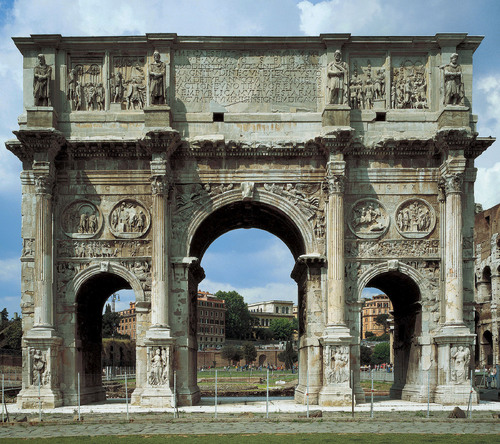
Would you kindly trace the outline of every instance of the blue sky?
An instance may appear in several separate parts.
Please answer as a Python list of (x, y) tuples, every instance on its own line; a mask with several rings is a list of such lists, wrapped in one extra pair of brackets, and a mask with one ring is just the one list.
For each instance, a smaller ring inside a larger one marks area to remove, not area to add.
[[(473, 112), (479, 116), (479, 133), (483, 136), (500, 136), (500, 0), (424, 0), (413, 2), (402, 0), (340, 0), (318, 1), (274, 0), (208, 0), (151, 0), (144, 2), (125, 0), (0, 0), (0, 205), (0, 309), (5, 306), (11, 314), (19, 310), (20, 298), (21, 211), (20, 162), (4, 148), (3, 142), (13, 137), (12, 133), (17, 127), (17, 117), (22, 111), (21, 86), (22, 59), (10, 37), (47, 33), (56, 33), (64, 35), (133, 35), (151, 32), (175, 32), (181, 35), (259, 35), (268, 36), (317, 35), (324, 33), (348, 32), (354, 35), (433, 35), (438, 32), (466, 32), (471, 35), (485, 35), (485, 39), (475, 54)], [(217, 239), (208, 250), (202, 261), (207, 277), (199, 288), (210, 291), (235, 289), (245, 296), (248, 302), (269, 299), (286, 299), (296, 301), (296, 286), (289, 276), (293, 266), (293, 259), (287, 248), (279, 239), (259, 230), (236, 230)], [(488, 208), (500, 202), (500, 143), (496, 143), (477, 160), (478, 176), (476, 187), (476, 200)], [(128, 298), (122, 297), (116, 308), (125, 308)]]

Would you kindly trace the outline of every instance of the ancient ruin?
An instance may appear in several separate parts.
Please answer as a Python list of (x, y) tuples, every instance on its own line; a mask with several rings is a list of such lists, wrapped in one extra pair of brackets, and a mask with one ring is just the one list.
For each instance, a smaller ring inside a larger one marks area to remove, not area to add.
[(300, 372), (294, 399), (304, 404), (307, 385), (310, 404), (341, 405), (365, 400), (359, 379), (361, 293), (366, 286), (375, 287), (389, 295), (394, 308), (395, 335), (394, 344), (395, 382), (390, 395), (414, 401), (426, 401), (429, 377), (433, 402), (464, 405), (469, 399), (474, 342), (474, 258), (473, 249), (475, 160), (494, 140), (478, 136), (472, 108), (472, 56), (483, 38), (459, 34), (439, 34), (427, 37), (357, 37), (346, 34), (324, 34), (317, 37), (187, 37), (174, 34), (148, 34), (134, 37), (69, 37), (41, 35), (13, 39), (24, 58), (24, 107), (14, 139), (5, 144), (22, 162), (22, 240), (23, 388), (17, 400), (22, 407), (38, 406), (38, 386), (44, 407), (77, 404), (77, 377), (80, 373), (82, 403), (103, 400), (101, 357), (101, 315), (104, 302), (115, 291), (127, 288), (135, 292), (137, 316), (137, 386), (131, 400), (141, 406), (172, 406), (175, 369), (177, 405), (193, 405), (201, 398), (196, 377), (196, 293), (204, 272), (199, 263), (211, 242), (230, 229), (253, 227), (269, 231), (285, 242), (297, 262), (291, 273), (298, 285)]

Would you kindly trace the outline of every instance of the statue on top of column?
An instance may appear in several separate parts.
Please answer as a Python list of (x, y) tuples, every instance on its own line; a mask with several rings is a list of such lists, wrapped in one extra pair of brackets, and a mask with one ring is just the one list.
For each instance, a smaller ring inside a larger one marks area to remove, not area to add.
[(165, 80), (166, 68), (165, 63), (160, 60), (160, 53), (156, 50), (153, 55), (154, 62), (150, 64), (149, 69), (149, 76), (150, 82), (149, 86), (150, 92), (150, 101), (151, 105), (160, 105), (165, 103)]
[(458, 54), (455, 53), (450, 56), (450, 63), (439, 68), (443, 69), (444, 85), (444, 105), (464, 105), (464, 89), (461, 66), (457, 63), (458, 59)]
[(38, 54), (38, 64), (35, 66), (34, 71), (33, 90), (35, 106), (50, 106), (50, 83), (52, 70), (51, 66), (47, 65), (43, 54)]
[(342, 61), (342, 55), (340, 50), (336, 50), (334, 54), (334, 61), (328, 64), (327, 73), (327, 98), (328, 104), (348, 104), (348, 68), (347, 63)]

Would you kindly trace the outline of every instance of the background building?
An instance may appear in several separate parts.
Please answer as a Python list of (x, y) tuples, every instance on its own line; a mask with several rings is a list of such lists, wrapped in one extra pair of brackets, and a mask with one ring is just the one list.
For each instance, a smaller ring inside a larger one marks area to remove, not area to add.
[(384, 327), (381, 325), (375, 322), (378, 315), (385, 314), (390, 315), (390, 313), (393, 309), (392, 304), (388, 296), (384, 294), (374, 296), (372, 299), (365, 300), (362, 310), (362, 339), (366, 339), (366, 333), (371, 332), (377, 336), (384, 334)]
[(295, 317), (293, 309), (293, 301), (266, 301), (264, 302), (260, 302), (248, 304), (248, 308), (251, 314), (256, 320), (255, 327), (269, 327), (270, 323), (273, 319), (283, 318), (291, 320)]
[(124, 335), (129, 335), (132, 340), (136, 340), (136, 314), (135, 301), (130, 303), (130, 308), (125, 310), (120, 311), (117, 313), (121, 316), (120, 322), (118, 328), (118, 333)]
[(500, 363), (499, 348), (499, 328), (498, 321), (499, 317), (500, 269), (500, 203), (490, 209), (478, 212), (475, 217), (475, 232), (474, 237), (476, 262), (475, 267), (475, 321), (477, 338), (475, 354), (476, 364), (482, 367), (488, 365), (495, 365)]
[(197, 333), (198, 349), (221, 346), (225, 341), (225, 316), (226, 312), (225, 301), (217, 298), (213, 295), (207, 292), (199, 291), (197, 298)]

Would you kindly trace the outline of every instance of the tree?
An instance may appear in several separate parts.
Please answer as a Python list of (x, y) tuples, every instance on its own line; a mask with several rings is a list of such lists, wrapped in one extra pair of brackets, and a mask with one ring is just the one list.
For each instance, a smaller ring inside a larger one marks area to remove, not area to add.
[(257, 339), (265, 341), (269, 341), (273, 339), (273, 332), (269, 329), (271, 328), (265, 328), (259, 327), (254, 330), (255, 335), (256, 339)]
[(226, 292), (222, 291), (218, 291), (215, 295), (216, 297), (225, 301), (226, 313), (225, 330), (227, 339), (245, 339), (250, 338), (254, 321), (242, 296), (235, 291)]
[(285, 369), (289, 369), (293, 368), (293, 364), (298, 361), (298, 356), (297, 352), (293, 350), (292, 342), (288, 340), (286, 347), (284, 351), (278, 354), (278, 358), (280, 361), (285, 363)]
[(233, 346), (227, 345), (229, 346), (224, 346), (221, 351), (221, 356), (225, 359), (226, 359), (230, 362), (236, 362), (241, 360), (242, 356), (242, 352), (240, 348)]
[(277, 340), (284, 340), (289, 341), (293, 339), (293, 335), (295, 330), (293, 322), (285, 318), (280, 318), (274, 319), (270, 322), (270, 328), (273, 333), (273, 337)]
[(369, 331), (368, 330), (365, 334), (365, 338), (368, 339), (373, 339), (374, 336), (375, 338), (375, 334), (373, 332)]
[(373, 351), (371, 360), (373, 364), (377, 365), (385, 363), (389, 363), (390, 359), (390, 347), (389, 343), (385, 342), (376, 345)]
[(389, 314), (385, 313), (386, 314), (381, 314), (377, 315), (375, 319), (375, 323), (383, 327), (384, 333), (384, 334), (387, 333), (388, 326), (388, 322)]
[(247, 364), (248, 364), (256, 360), (257, 356), (257, 351), (254, 345), (249, 343), (245, 343), (242, 348), (242, 353), (245, 360)]
[(6, 327), (8, 325), (9, 321), (8, 316), (8, 312), (6, 308), (4, 308), (0, 313), (0, 326), (2, 329)]
[(118, 333), (118, 329), (120, 321), (121, 316), (116, 312), (112, 312), (110, 304), (106, 304), (105, 312), (102, 317), (102, 338), (129, 338), (129, 335), (122, 335)]
[(371, 348), (363, 345), (361, 345), (360, 350), (360, 361), (361, 365), (369, 365), (371, 364), (371, 360), (372, 352)]
[(388, 342), (390, 339), (390, 337), (388, 333), (385, 333), (379, 336), (375, 336), (374, 338), (371, 338), (375, 341), (382, 342)]
[(21, 350), (22, 328), (22, 321), (20, 317), (11, 321), (7, 328), (4, 331), (4, 339), (2, 348), (16, 350)]

